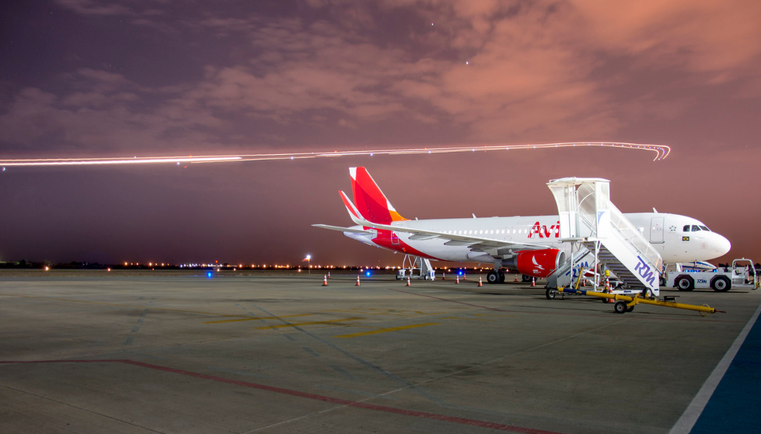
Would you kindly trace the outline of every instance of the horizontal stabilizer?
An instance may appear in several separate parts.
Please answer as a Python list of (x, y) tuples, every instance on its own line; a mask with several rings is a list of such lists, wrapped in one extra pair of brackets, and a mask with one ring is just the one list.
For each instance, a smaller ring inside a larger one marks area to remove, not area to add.
[(314, 224), (311, 226), (315, 227), (331, 230), (343, 232), (349, 232), (358, 234), (362, 234), (375, 235), (377, 231), (371, 230), (365, 230), (357, 228), (335, 226), (322, 224)]

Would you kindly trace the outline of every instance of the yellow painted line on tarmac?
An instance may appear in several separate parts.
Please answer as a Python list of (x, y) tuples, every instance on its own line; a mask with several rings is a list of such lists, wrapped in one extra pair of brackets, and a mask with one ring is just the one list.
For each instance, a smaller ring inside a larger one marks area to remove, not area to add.
[(305, 314), (284, 315), (276, 317), (258, 317), (242, 318), (226, 320), (211, 321), (201, 322), (204, 324), (214, 324), (225, 323), (247, 321), (262, 320), (297, 317), (315, 315), (312, 313)]
[[(326, 325), (334, 324), (338, 322), (348, 321), (352, 321), (364, 319), (360, 317), (349, 318), (332, 320), (319, 321), (296, 323), (275, 325), (260, 327), (256, 327), (253, 329), (275, 329), (287, 327), (292, 327), (310, 325)], [(338, 325), (343, 325), (342, 323)]]
[[(367, 315), (388, 315), (404, 317), (413, 317), (418, 315), (411, 314), (407, 314), (399, 312), (358, 312)], [(328, 310), (325, 312), (331, 312), (352, 313), (354, 314), (359, 313), (354, 309), (350, 310)]]
[(385, 328), (363, 332), (356, 333), (343, 335), (338, 335), (333, 337), (340, 338), (350, 338), (371, 335), (390, 332), (408, 329), (427, 326), (438, 325), (441, 323), (425, 323), (421, 324), (417, 324), (405, 326), (389, 328)]
[(169, 311), (200, 314), (227, 317), (234, 317), (238, 318), (243, 317), (249, 317), (244, 315), (239, 315), (225, 314), (210, 312), (187, 310), (164, 308), (160, 308), (152, 306), (143, 306), (123, 304), (77, 300), (48, 297), (31, 296), (14, 294), (0, 294), (0, 296), (6, 296), (26, 298), (46, 300), (64, 301), (68, 302), (101, 305), (123, 307), (154, 310)]

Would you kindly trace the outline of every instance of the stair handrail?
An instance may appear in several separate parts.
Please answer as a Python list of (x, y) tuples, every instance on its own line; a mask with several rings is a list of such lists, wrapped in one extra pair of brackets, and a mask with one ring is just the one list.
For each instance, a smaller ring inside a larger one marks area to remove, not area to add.
[(609, 204), (609, 210), (611, 214), (611, 227), (615, 229), (621, 236), (627, 242), (659, 272), (662, 268), (663, 260), (661, 256), (657, 251), (642, 234), (621, 212), (611, 201)]

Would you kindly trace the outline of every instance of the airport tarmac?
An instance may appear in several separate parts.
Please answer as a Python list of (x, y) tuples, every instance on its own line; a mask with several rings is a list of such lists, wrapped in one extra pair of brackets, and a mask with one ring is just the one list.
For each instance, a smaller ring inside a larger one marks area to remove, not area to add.
[(0, 272), (0, 432), (7, 433), (254, 433), (483, 433), (499, 431), (534, 433), (669, 433), (761, 305), (761, 291), (733, 290), (726, 293), (662, 291), (684, 303), (705, 304), (727, 312), (703, 317), (694, 312), (642, 305), (623, 315), (613, 313), (612, 304), (575, 296), (547, 301), (543, 288), (515, 283), (477, 287), (477, 274), (457, 285), (451, 278), (430, 282), (413, 280), (409, 288), (389, 274), (364, 279), (358, 288), (355, 274), (334, 274), (325, 288), (322, 275), (250, 275), (221, 273), (210, 279), (203, 273), (58, 272), (22, 274)]

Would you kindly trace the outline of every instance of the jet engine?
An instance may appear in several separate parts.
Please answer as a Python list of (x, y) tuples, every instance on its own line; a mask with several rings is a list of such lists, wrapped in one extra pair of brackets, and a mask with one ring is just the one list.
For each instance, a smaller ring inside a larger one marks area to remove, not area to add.
[(549, 276), (566, 261), (565, 253), (557, 249), (546, 249), (540, 250), (519, 251), (513, 258), (506, 259), (502, 261), (502, 265), (509, 268), (515, 269), (522, 274), (542, 278)]

